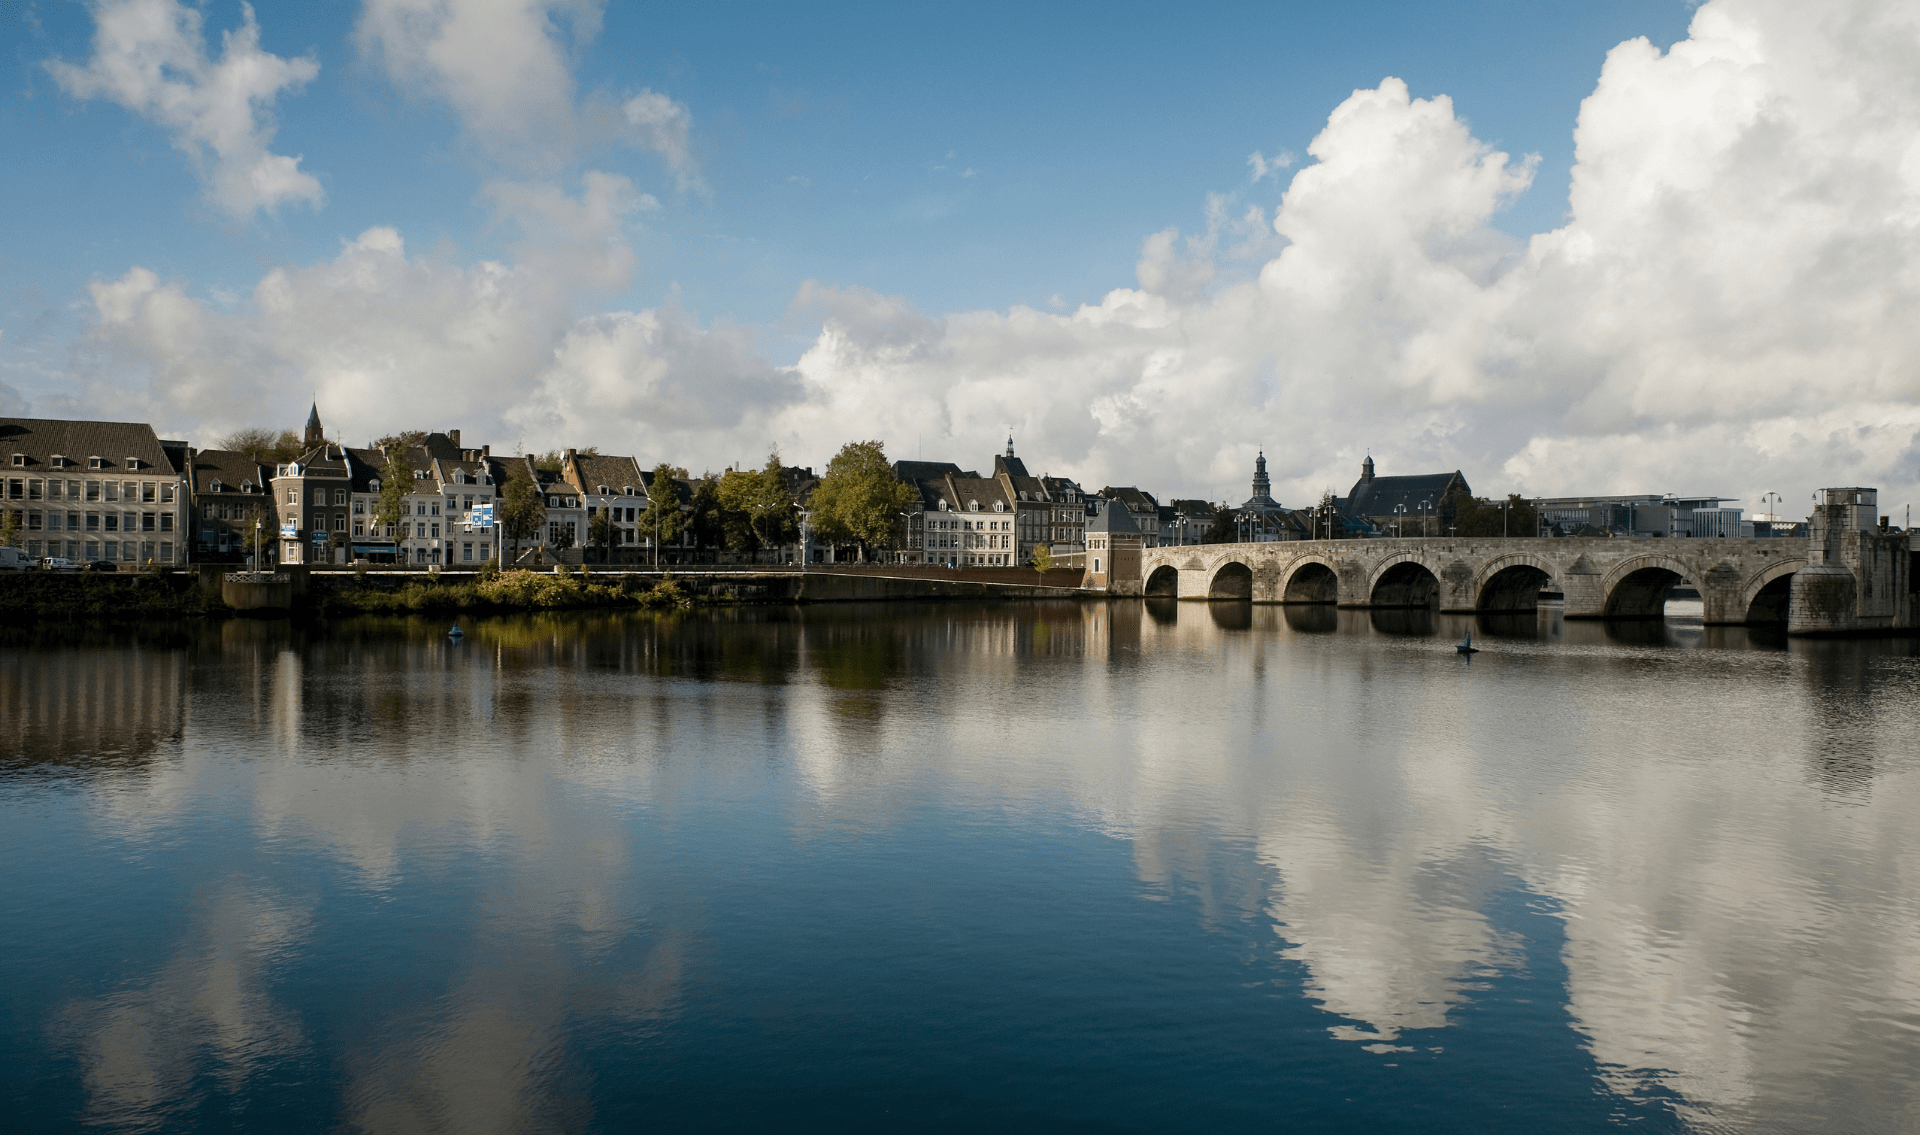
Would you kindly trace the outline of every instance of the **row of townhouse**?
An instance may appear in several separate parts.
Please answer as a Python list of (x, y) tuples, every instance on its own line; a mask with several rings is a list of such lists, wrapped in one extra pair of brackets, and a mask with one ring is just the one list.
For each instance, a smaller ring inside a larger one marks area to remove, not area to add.
[(6, 458), (1, 520), (15, 531), (15, 543), (33, 558), (62, 557), (78, 562), (110, 562), (135, 566), (185, 564), (184, 536), (189, 516), (186, 443), (160, 440), (147, 424), (16, 418), (0, 418), (0, 452)]
[[(327, 440), (316, 405), (310, 412), (299, 457), (266, 463), (244, 453), (163, 441), (145, 424), (0, 418), (0, 446), (12, 468), (0, 496), (16, 512), (20, 542), (29, 554), (141, 564), (203, 562), (347, 563), (357, 560), (452, 567), (481, 564), (502, 556), (524, 563), (678, 564), (697, 557), (691, 526), (658, 543), (645, 522), (655, 492), (669, 492), (682, 511), (690, 511), (696, 484), (678, 477), (661, 486), (637, 458), (566, 449), (556, 467), (544, 467), (531, 455), (502, 456), (463, 444), (459, 429), (431, 433), (404, 449), (355, 448)], [(1104, 507), (1125, 508), (1145, 544), (1199, 542), (1206, 524), (1182, 500), (1163, 507), (1149, 494), (1129, 486), (1089, 495), (1069, 478), (1030, 475), (1010, 441), (986, 477), (948, 462), (898, 461), (894, 473), (917, 490), (902, 517), (895, 556), (902, 562), (953, 567), (1025, 565), (1042, 544), (1058, 556), (1086, 551), (1089, 521)], [(812, 526), (809, 507), (818, 479), (810, 467), (783, 470), (798, 522), (795, 541), (757, 554), (778, 563), (831, 563), (841, 555)], [(528, 481), (546, 506), (543, 529), (516, 544), (495, 522), (501, 500), (514, 480)], [(405, 480), (399, 519), (377, 520), (389, 469)], [(596, 521), (604, 517), (605, 543), (595, 543)]]
[(1089, 501), (1082, 488), (1067, 478), (1031, 475), (1010, 440), (1005, 453), (995, 457), (992, 475), (984, 476), (949, 462), (901, 461), (894, 464), (895, 477), (917, 489), (903, 517), (899, 556), (903, 562), (950, 567), (1013, 567), (1030, 562), (1035, 548), (1044, 545), (1057, 555), (1084, 550)]

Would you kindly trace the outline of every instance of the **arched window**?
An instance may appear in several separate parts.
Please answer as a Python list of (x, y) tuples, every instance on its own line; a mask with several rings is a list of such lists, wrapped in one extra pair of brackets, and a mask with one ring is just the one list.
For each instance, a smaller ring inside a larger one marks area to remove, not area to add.
[(381, 483), (377, 478), (369, 481), (369, 490), (376, 493), (381, 491)]

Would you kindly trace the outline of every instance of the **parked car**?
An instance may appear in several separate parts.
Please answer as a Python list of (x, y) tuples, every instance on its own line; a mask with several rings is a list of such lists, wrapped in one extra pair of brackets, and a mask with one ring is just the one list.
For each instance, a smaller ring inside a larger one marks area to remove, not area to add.
[(31, 569), (34, 565), (33, 560), (21, 549), (14, 547), (0, 547), (0, 570), (18, 571)]
[(85, 563), (80, 570), (87, 572), (104, 572), (109, 573), (118, 571), (119, 566), (115, 561), (101, 560), (97, 560)]
[(48, 556), (41, 559), (40, 566), (42, 570), (57, 572), (72, 572), (78, 570), (78, 565), (69, 558), (61, 556)]

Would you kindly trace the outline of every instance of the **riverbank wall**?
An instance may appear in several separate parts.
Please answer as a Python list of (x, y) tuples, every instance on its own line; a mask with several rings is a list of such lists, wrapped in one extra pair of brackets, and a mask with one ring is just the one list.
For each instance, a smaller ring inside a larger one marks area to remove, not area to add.
[[(273, 571), (271, 584), (236, 585), (232, 565), (200, 565), (188, 569), (154, 573), (0, 573), (0, 622), (16, 625), (82, 620), (143, 620), (257, 614), (267, 616), (426, 611), (486, 611), (658, 607), (711, 604), (786, 604), (946, 600), (975, 601), (1081, 598), (1099, 594), (1078, 588), (1078, 572), (1037, 573), (1015, 569), (968, 571), (904, 567), (777, 568), (662, 571), (570, 569), (567, 573), (334, 569), (284, 564)], [(234, 599), (264, 589), (273, 593), (264, 605)]]

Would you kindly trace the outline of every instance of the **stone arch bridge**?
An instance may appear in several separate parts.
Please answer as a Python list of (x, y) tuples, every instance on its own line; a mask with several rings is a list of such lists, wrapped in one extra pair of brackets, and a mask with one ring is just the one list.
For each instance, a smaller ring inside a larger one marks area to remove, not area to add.
[(1255, 602), (1336, 604), (1343, 607), (1434, 607), (1447, 612), (1517, 612), (1534, 610), (1543, 589), (1562, 592), (1565, 618), (1616, 619), (1661, 617), (1669, 591), (1684, 580), (1699, 588), (1708, 624), (1784, 624), (1790, 634), (1909, 628), (1913, 621), (1912, 566), (1905, 551), (1849, 566), (1811, 538), (1531, 539), (1435, 537), (1160, 547), (1143, 552), (1138, 593), (1187, 599), (1249, 599)]

